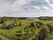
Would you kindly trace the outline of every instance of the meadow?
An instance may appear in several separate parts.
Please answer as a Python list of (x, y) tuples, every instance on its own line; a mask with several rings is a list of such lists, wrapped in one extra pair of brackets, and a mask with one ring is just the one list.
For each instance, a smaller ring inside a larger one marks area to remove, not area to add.
[[(19, 19), (11, 18), (7, 18), (3, 17), (5, 18), (0, 18), (0, 34), (9, 39), (10, 40), (49, 40), (53, 39), (53, 20), (31, 20), (27, 19), (29, 20), (25, 19)], [(1, 37), (0, 39), (2, 40)]]

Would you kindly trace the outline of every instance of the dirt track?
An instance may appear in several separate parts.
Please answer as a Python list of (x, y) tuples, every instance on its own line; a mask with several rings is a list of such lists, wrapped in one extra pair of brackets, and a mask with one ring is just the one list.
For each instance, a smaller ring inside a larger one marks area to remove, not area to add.
[(0, 38), (3, 40), (9, 40), (9, 39), (0, 34)]

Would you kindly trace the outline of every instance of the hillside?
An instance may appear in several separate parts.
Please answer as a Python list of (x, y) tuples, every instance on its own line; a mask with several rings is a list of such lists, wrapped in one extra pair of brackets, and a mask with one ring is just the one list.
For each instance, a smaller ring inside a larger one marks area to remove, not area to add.
[[(0, 34), (6, 38), (10, 40), (49, 40), (53, 39), (53, 20), (51, 20), (47, 19), (46, 21), (41, 19), (42, 20), (38, 19), (40, 20), (34, 20), (32, 17), (33, 20), (30, 20), (28, 18), (23, 17), (25, 18), (21, 17), (23, 18), (17, 17), (0, 17)], [(31, 17), (29, 17), (30, 19), (31, 19)], [(27, 19), (28, 19), (29, 20), (25, 20)], [(0, 38), (2, 39), (1, 36)], [(35, 18), (35, 17), (34, 16), (34, 18)]]

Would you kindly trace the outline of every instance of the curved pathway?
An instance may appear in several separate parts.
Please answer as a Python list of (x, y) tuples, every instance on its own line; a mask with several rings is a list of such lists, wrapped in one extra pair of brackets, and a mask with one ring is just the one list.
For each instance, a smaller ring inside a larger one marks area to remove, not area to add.
[(0, 38), (3, 40), (9, 40), (9, 39), (0, 34)]

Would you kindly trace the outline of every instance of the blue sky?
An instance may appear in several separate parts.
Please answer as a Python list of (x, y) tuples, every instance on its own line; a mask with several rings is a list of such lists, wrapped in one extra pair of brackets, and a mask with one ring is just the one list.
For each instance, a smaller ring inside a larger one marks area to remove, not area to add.
[(0, 16), (8, 16), (21, 17), (32, 17), (45, 16), (53, 16), (53, 0), (0, 0)]

